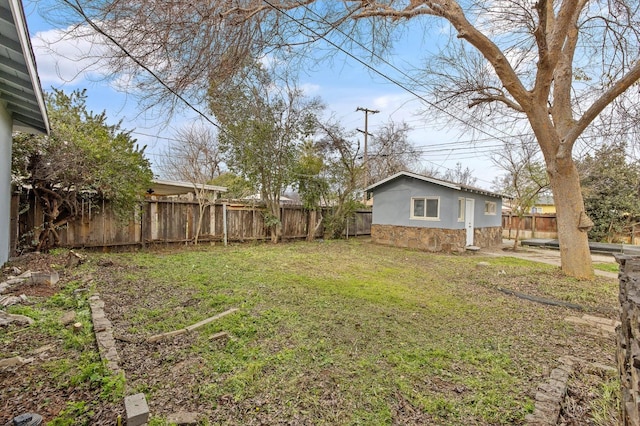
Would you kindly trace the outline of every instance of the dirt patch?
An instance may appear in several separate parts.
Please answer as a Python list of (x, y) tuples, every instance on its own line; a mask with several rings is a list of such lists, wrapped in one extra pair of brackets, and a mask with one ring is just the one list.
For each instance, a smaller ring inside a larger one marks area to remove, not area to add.
[(615, 391), (619, 389), (619, 383), (617, 379), (617, 372), (580, 363), (574, 366), (574, 370), (569, 377), (567, 393), (562, 404), (558, 425), (567, 426), (580, 426), (590, 424), (596, 424), (600, 426), (615, 426), (619, 424), (619, 399)]
[[(83, 386), (79, 383), (69, 383), (61, 384), (58, 378), (66, 372), (58, 370), (60, 365), (74, 366), (82, 361), (73, 357), (62, 341), (36, 326), (29, 326), (12, 324), (0, 330), (0, 358), (19, 356), (30, 360), (29, 363), (0, 371), (0, 424), (5, 424), (18, 415), (28, 412), (38, 413), (43, 416), (44, 424), (56, 417), (64, 410), (71, 413), (75, 410), (82, 414), (81, 406), (90, 406), (91, 417), (79, 414), (77, 424), (114, 425), (118, 414), (124, 414), (121, 405), (106, 402), (100, 398), (101, 389), (97, 386)], [(66, 253), (56, 254), (32, 253), (11, 259), (0, 272), (0, 282), (26, 271), (48, 272), (57, 271), (61, 279), (55, 284), (43, 284), (25, 283), (12, 286), (6, 294), (26, 295), (27, 299), (22, 305), (29, 308), (40, 302), (44, 302), (65, 288), (71, 280), (82, 279), (73, 269), (65, 270)]]
[[(62, 268), (65, 263), (65, 259), (64, 255), (55, 255), (39, 253), (30, 253), (19, 257), (12, 258), (2, 270), (0, 274), (0, 282), (4, 282), (10, 278), (19, 275), (28, 271), (50, 273), (55, 271), (63, 276), (65, 272)], [(11, 287), (3, 294), (20, 295), (24, 294), (28, 297), (49, 297), (57, 293), (60, 289), (60, 283), (64, 282), (64, 279), (55, 284), (36, 284), (28, 280), (25, 282)]]
[(12, 268), (18, 268), (22, 273), (29, 270), (33, 271), (50, 272), (55, 270), (59, 270), (66, 264), (66, 253), (56, 255), (44, 253), (28, 253), (21, 256), (11, 258), (3, 269), (1, 278), (4, 280), (9, 275), (15, 275), (16, 271)]

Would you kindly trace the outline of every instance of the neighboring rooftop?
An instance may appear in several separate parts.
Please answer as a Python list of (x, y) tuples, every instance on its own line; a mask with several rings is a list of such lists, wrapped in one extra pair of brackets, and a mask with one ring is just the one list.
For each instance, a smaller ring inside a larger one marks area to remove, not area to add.
[(554, 205), (554, 200), (552, 195), (540, 195), (536, 200), (536, 205), (547, 205), (551, 206)]
[[(152, 188), (149, 189), (148, 193), (154, 195), (163, 196), (178, 195), (195, 192), (194, 184), (187, 182), (163, 180), (154, 179), (153, 182)], [(198, 190), (203, 189), (207, 191), (218, 192), (227, 192), (228, 188), (214, 185), (203, 185), (197, 184)]]

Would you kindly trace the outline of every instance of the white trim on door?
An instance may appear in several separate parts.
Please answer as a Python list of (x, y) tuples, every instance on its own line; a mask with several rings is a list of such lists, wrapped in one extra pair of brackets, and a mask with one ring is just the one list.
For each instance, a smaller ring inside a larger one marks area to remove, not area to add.
[(466, 246), (473, 246), (474, 244), (474, 199), (466, 198), (465, 201), (465, 218), (466, 240)]

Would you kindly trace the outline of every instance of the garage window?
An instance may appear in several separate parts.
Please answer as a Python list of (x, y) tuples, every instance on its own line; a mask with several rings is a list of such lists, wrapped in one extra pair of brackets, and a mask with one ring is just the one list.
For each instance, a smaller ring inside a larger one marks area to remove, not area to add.
[(485, 201), (485, 207), (484, 211), (485, 215), (496, 215), (497, 206), (496, 202)]
[(413, 197), (411, 200), (411, 219), (434, 220), (439, 220), (439, 197)]

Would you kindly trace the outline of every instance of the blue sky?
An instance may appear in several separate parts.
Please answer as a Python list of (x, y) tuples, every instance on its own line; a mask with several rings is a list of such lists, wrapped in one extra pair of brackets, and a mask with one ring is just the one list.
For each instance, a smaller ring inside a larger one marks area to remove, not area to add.
[[(307, 75), (301, 76), (300, 83), (310, 95), (320, 96), (327, 105), (327, 113), (339, 118), (344, 128), (350, 130), (364, 127), (364, 113), (355, 109), (359, 107), (380, 110), (378, 114), (369, 115), (369, 132), (375, 134), (377, 128), (390, 120), (397, 122), (406, 121), (412, 128), (409, 139), (413, 144), (426, 152), (419, 158), (426, 168), (437, 168), (443, 172), (448, 168), (454, 168), (458, 162), (472, 170), (477, 178), (477, 186), (490, 189), (492, 179), (501, 173), (490, 161), (489, 151), (499, 145), (498, 141), (485, 138), (475, 147), (457, 142), (470, 140), (457, 128), (445, 131), (423, 115), (416, 114), (425, 108), (425, 104), (413, 95), (366, 68), (355, 60), (339, 52), (333, 59)], [(148, 147), (146, 151), (152, 163), (156, 162), (167, 145), (175, 130), (195, 119), (195, 114), (190, 112), (171, 118), (169, 122), (152, 117), (154, 112), (142, 113), (134, 97), (115, 90), (97, 73), (79, 71), (83, 64), (82, 58), (89, 57), (85, 53), (91, 46), (69, 42), (55, 44), (52, 51), (46, 48), (47, 40), (56, 39), (56, 28), (40, 16), (38, 2), (23, 0), (24, 6), (42, 86), (45, 91), (53, 87), (69, 91), (78, 88), (87, 90), (89, 108), (97, 112), (105, 110), (110, 121), (114, 123), (122, 120), (122, 127), (135, 130), (133, 136)], [(416, 52), (431, 48), (412, 40), (408, 33), (397, 43), (389, 62), (401, 69), (406, 69), (406, 63), (418, 66)], [(388, 64), (375, 65), (384, 74), (402, 81), (402, 76)]]

